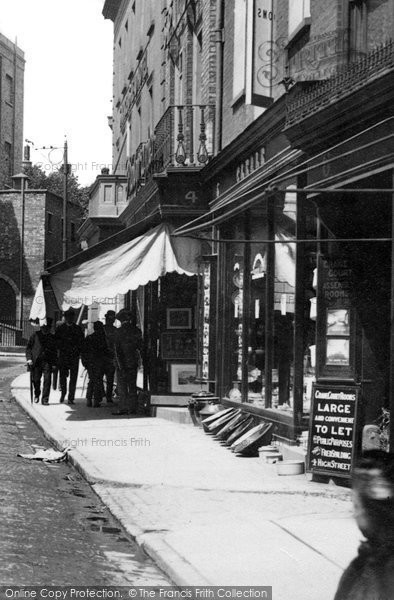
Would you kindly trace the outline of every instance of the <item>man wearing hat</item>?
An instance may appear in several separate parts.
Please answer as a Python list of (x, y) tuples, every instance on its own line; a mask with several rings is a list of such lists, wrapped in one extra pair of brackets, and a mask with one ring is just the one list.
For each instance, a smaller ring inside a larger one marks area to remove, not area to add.
[(56, 329), (55, 335), (58, 351), (58, 364), (60, 380), (61, 393), (60, 402), (64, 402), (67, 391), (67, 378), (69, 375), (68, 394), (68, 404), (74, 404), (75, 393), (80, 354), (84, 340), (84, 335), (81, 327), (74, 322), (75, 318), (75, 312), (73, 308), (69, 308), (64, 314), (65, 322)]
[(106, 383), (106, 388), (105, 392), (107, 403), (113, 403), (112, 396), (114, 383), (115, 369), (115, 337), (118, 330), (114, 325), (116, 314), (114, 310), (108, 310), (104, 316), (105, 320), (104, 330), (107, 341), (108, 351), (105, 357), (103, 365), (103, 374), (105, 375)]
[(34, 402), (39, 403), (41, 392), (41, 379), (43, 376), (43, 388), (41, 401), (43, 405), (49, 404), (49, 397), (51, 386), (51, 374), (56, 365), (57, 359), (57, 350), (55, 338), (51, 331), (53, 319), (48, 317), (45, 324), (41, 325), (40, 330), (32, 334), (27, 344), (26, 351), (26, 356), (28, 367), (31, 373), (34, 390)]
[(137, 412), (137, 385), (136, 381), (140, 356), (140, 352), (142, 348), (142, 335), (141, 331), (136, 325), (131, 312), (123, 308), (115, 317), (121, 322), (121, 327), (117, 330), (114, 347), (115, 351), (115, 359), (117, 374), (117, 384), (119, 395), (119, 410), (112, 413), (117, 415), (134, 414)]

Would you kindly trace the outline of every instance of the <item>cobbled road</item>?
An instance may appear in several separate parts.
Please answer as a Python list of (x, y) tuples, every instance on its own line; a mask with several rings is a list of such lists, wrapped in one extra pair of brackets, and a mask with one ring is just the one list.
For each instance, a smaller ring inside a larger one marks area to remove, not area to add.
[(17, 453), (31, 453), (51, 446), (35, 424), (20, 408), (10, 394), (10, 382), (26, 368), (20, 360), (0, 357), (0, 585), (23, 586), (42, 585), (63, 586), (119, 586), (123, 585), (142, 586), (164, 586), (172, 584), (129, 538), (83, 478), (67, 463), (51, 464), (19, 458)]

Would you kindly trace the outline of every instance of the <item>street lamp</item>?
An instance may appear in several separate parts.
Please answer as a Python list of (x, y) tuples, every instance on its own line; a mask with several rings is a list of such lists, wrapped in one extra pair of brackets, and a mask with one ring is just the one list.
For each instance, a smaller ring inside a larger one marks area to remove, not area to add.
[(15, 189), (21, 190), (21, 238), (19, 262), (19, 284), (20, 294), (19, 317), (19, 328), (23, 330), (23, 300), (24, 264), (24, 245), (25, 213), (25, 195), (26, 185), (30, 178), (24, 173), (20, 173), (12, 177), (15, 185)]
[[(68, 147), (67, 140), (65, 140), (63, 148), (63, 213), (62, 244), (62, 259), (63, 261), (67, 259), (67, 213), (68, 191), (68, 175), (70, 170), (70, 166), (68, 163)], [(46, 147), (45, 146), (39, 149), (44, 150), (56, 150), (61, 148), (52, 146)]]

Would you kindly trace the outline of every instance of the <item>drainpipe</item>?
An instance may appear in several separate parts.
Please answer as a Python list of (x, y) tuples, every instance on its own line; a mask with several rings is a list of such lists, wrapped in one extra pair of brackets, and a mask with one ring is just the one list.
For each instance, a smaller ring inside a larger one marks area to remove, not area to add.
[(223, 51), (224, 37), (223, 33), (224, 11), (224, 0), (217, 0), (216, 5), (216, 28), (214, 32), (215, 33), (216, 55), (216, 78), (215, 121), (215, 127), (214, 150), (215, 156), (222, 148), (222, 109), (223, 87)]

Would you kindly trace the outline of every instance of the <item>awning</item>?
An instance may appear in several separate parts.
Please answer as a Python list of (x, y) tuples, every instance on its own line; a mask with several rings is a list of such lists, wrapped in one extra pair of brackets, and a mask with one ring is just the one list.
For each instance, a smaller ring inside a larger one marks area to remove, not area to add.
[[(171, 238), (172, 227), (166, 224), (161, 224), (144, 234), (132, 240), (122, 244), (80, 264), (51, 275), (50, 282), (60, 308), (64, 311), (71, 306), (75, 308), (84, 305), (90, 305), (94, 303), (108, 303), (119, 294), (124, 294), (159, 278), (169, 272), (174, 272), (191, 276), (198, 272), (198, 258), (201, 253), (201, 242), (195, 239), (187, 238)], [(30, 318), (34, 319), (42, 313), (42, 286), (38, 286), (31, 310)]]

